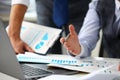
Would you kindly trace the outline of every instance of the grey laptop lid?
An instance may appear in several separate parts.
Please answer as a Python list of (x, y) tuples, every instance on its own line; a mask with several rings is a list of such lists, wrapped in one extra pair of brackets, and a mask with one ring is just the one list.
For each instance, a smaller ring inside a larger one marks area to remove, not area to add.
[(6, 74), (10, 75), (17, 78), (21, 80), (24, 80), (25, 78), (20, 67), (20, 65), (17, 60), (15, 53), (11, 45), (7, 34), (6, 31), (3, 26), (2, 22), (0, 20), (0, 72), (2, 72)]

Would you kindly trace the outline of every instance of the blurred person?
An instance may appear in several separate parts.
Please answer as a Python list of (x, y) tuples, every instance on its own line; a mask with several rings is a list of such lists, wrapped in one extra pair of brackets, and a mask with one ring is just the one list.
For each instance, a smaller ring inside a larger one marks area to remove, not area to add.
[(120, 58), (120, 48), (119, 50), (120, 44), (120, 12), (120, 0), (92, 0), (92, 1), (89, 6), (89, 9), (86, 16), (82, 27), (78, 36), (76, 32), (75, 33), (74, 25), (69, 25), (69, 29), (70, 33), (69, 33), (70, 35), (68, 39), (66, 39), (62, 37), (60, 40), (60, 41), (65, 47), (68, 50), (69, 54), (77, 58), (83, 57), (87, 57), (91, 55), (91, 51), (94, 49), (99, 38), (99, 32), (101, 28), (103, 32), (103, 43), (102, 41), (105, 50), (110, 58)]
[(10, 14), (11, 4), (11, 0), (0, 0), (0, 17), (2, 21), (3, 22), (5, 27), (8, 25), (9, 16)]

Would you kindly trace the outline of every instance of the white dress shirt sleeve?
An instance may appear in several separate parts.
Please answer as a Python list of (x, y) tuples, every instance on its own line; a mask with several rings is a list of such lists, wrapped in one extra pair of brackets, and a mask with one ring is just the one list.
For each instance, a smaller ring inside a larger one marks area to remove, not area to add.
[(12, 4), (11, 2), (12, 5), (17, 4), (22, 4), (27, 6), (28, 7), (30, 3), (30, 0), (12, 0)]
[(79, 55), (75, 56), (76, 58), (87, 57), (91, 55), (91, 51), (93, 50), (93, 47), (94, 49), (99, 38), (99, 33), (100, 29), (99, 18), (97, 12), (96, 13), (97, 0), (93, 0), (89, 5), (89, 9), (84, 20), (84, 22), (80, 32), (79, 31), (78, 39), (79, 37), (79, 42), (81, 46), (81, 53)]

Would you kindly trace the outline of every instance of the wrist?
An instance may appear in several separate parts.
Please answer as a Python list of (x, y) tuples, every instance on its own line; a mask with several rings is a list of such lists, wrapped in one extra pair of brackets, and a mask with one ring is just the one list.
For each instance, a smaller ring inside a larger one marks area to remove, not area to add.
[(78, 45), (78, 47), (75, 54), (74, 53), (75, 56), (80, 55), (81, 51), (81, 45)]
[(20, 40), (20, 36), (19, 32), (15, 32), (10, 30), (8, 31), (8, 35), (10, 39), (11, 40), (15, 40), (13, 41)]
[(20, 38), (20, 30), (14, 27), (11, 27), (9, 26), (7, 31), (8, 33), (9, 38), (15, 40), (19, 40)]

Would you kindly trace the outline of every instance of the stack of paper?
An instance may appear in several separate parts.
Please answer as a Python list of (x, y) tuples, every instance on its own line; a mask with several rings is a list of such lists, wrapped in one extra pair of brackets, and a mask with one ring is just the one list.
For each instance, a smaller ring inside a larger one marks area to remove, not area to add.
[(50, 55), (44, 56), (33, 53), (27, 52), (25, 54), (21, 54), (17, 55), (18, 61), (21, 62), (27, 62), (42, 63), (49, 63), (48, 66), (49, 67), (58, 67), (66, 69), (80, 71), (90, 73), (98, 71), (97, 72), (109, 73), (113, 73), (113, 70), (108, 68), (114, 67), (116, 68), (114, 69), (118, 69), (114, 66), (117, 66), (118, 64), (108, 61), (103, 60), (99, 58), (100, 59), (95, 59), (90, 57), (89, 59), (87, 58), (83, 59), (79, 59), (79, 60), (72, 57), (68, 55)]
[(119, 63), (118, 65), (119, 61), (117, 60), (116, 62), (115, 60), (110, 58), (111, 59), (99, 58), (98, 57), (96, 58), (89, 57), (89, 58), (80, 59), (81, 62), (77, 65), (73, 65), (72, 67), (72, 65), (68, 65), (54, 64), (48, 64), (49, 67), (58, 67), (66, 69), (80, 71), (90, 73), (95, 73), (93, 72), (98, 73), (106, 73), (104, 74), (108, 73), (106, 74), (116, 73), (118, 71), (118, 67)]

